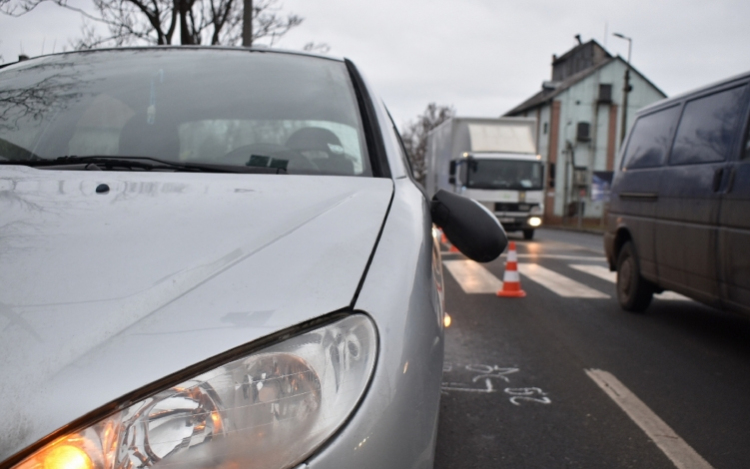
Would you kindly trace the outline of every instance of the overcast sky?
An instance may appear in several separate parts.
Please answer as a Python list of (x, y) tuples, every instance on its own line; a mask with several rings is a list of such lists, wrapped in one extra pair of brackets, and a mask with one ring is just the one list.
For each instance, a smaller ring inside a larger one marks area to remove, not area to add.
[[(354, 61), (387, 104), (399, 126), (416, 117), (431, 102), (454, 106), (458, 114), (466, 116), (499, 116), (538, 91), (542, 82), (550, 79), (552, 54), (561, 55), (577, 44), (573, 36), (580, 34), (584, 42), (594, 38), (614, 55), (627, 56), (627, 41), (611, 36), (614, 31), (633, 37), (632, 64), (670, 96), (750, 69), (750, 0), (632, 0), (628, 1), (588, 0), (563, 1), (429, 0), (281, 0), (284, 10), (304, 16), (304, 22), (278, 43), (279, 48), (298, 49), (310, 41), (327, 43), (331, 47), (329, 55), (349, 58)], [(14, 61), (21, 50), (32, 56), (59, 50), (79, 33), (79, 15), (46, 5), (20, 18), (0, 17), (0, 52), (5, 62)], [(86, 4), (86, 0), (72, 0), (76, 4)]]

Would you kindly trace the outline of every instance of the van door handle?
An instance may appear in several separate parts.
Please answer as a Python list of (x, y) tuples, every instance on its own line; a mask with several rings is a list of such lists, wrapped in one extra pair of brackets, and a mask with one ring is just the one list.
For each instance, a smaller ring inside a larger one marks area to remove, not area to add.
[(731, 193), (732, 189), (733, 191), (733, 187), (735, 176), (735, 168), (732, 168), (729, 177), (727, 185), (726, 193)]
[(724, 169), (723, 167), (717, 169), (714, 174), (712, 187), (714, 192), (718, 192), (721, 184)]

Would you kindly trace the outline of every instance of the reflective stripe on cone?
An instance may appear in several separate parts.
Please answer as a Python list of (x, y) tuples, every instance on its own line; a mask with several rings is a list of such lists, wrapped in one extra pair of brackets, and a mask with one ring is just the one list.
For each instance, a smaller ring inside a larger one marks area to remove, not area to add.
[(503, 288), (497, 292), (497, 297), (502, 297), (521, 298), (526, 296), (526, 292), (521, 289), (520, 278), (517, 268), (517, 256), (515, 242), (511, 241), (509, 244), (509, 251), (506, 261), (505, 270), (503, 278)]

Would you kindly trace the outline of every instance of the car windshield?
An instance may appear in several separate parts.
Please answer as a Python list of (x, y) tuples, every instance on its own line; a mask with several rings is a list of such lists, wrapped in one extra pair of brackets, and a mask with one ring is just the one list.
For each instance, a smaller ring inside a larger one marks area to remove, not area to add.
[(527, 190), (538, 190), (542, 188), (542, 164), (535, 161), (526, 161), (474, 158), (469, 160), (466, 184), (467, 188), (492, 189)]
[(0, 162), (38, 163), (64, 156), (89, 157), (148, 157), (170, 162), (279, 168), (288, 173), (358, 175), (371, 175), (356, 98), (344, 62), (293, 54), (239, 50), (175, 49), (130, 49), (104, 52), (64, 54), (21, 63), (0, 70)]

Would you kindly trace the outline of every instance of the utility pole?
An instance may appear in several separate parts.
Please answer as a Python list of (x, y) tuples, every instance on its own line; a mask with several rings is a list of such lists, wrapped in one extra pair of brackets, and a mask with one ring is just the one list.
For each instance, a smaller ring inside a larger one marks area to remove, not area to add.
[(243, 15), (243, 22), (242, 47), (252, 47), (252, 27), (253, 5), (253, 0), (244, 0)]
[(623, 35), (619, 33), (613, 33), (613, 35), (619, 38), (627, 40), (629, 44), (628, 49), (627, 65), (624, 77), (622, 112), (621, 137), (621, 145), (626, 135), (627, 127), (627, 116), (628, 98), (629, 92), (633, 89), (630, 85), (630, 65), (632, 46), (632, 38)]

